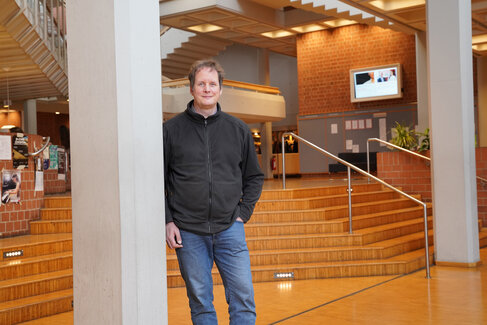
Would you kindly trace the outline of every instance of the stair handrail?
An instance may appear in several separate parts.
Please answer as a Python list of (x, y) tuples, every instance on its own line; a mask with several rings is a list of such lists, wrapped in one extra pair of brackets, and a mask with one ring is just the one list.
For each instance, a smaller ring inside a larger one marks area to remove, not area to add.
[(352, 204), (351, 195), (352, 191), (351, 186), (351, 169), (378, 182), (388, 188), (420, 205), (423, 207), (424, 221), (425, 247), (426, 278), (430, 279), (429, 250), (428, 229), (427, 204), (413, 197), (391, 185), (369, 173), (354, 165), (334, 155), (329, 152), (292, 132), (283, 132), (281, 139), (282, 156), (283, 184), (283, 189), (286, 189), (286, 183), (285, 152), (285, 136), (290, 135), (303, 142), (310, 147), (346, 166), (347, 166), (348, 199), (349, 221), (349, 233), (352, 234)]
[[(374, 141), (379, 142), (384, 144), (388, 147), (392, 147), (396, 149), (398, 149), (407, 153), (415, 156), (428, 161), (430, 162), (431, 160), (432, 159), (428, 157), (420, 154), (416, 152), (403, 148), (386, 141), (376, 138), (369, 138), (367, 141), (367, 172), (371, 173), (370, 172), (370, 166), (369, 143), (370, 141)], [(480, 177), (481, 176), (476, 176), (477, 179), (480, 180), (482, 185), (483, 185), (487, 184), (487, 179)]]
[(44, 138), (43, 136), (43, 140), (46, 140), (45, 142), (41, 148), (33, 153), (28, 153), (27, 156), (31, 156), (34, 157), (38, 155), (44, 151), (48, 146), (50, 143), (50, 138), (48, 135), (47, 140), (45, 136)]

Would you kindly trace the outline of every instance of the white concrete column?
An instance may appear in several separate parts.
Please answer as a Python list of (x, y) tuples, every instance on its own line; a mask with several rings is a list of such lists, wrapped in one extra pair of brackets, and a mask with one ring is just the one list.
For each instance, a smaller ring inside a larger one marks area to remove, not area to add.
[(446, 264), (473, 265), (479, 262), (479, 249), (475, 159), (472, 58), (471, 37), (471, 1), (453, 0), (427, 0), (427, 27), (430, 107), (431, 111), (432, 161), (435, 249), (437, 262)]
[(481, 147), (487, 147), (487, 57), (483, 56), (477, 58), (477, 71), (478, 103), (478, 145)]
[(37, 112), (36, 103), (37, 103), (35, 99), (28, 99), (30, 100), (26, 100), (23, 104), (23, 131), (26, 133), (33, 134), (37, 134)]
[(159, 32), (159, 10), (157, 1), (122, 0), (109, 1), (85, 0), (67, 2), (67, 19), (69, 34), (70, 127), (71, 131), (74, 268), (74, 324), (124, 324), (128, 325), (167, 324), (167, 307), (163, 194), (161, 82)]
[(426, 32), (418, 31), (415, 36), (416, 54), (416, 69), (417, 91), (417, 107), (418, 117), (417, 132), (424, 132), (428, 128), (430, 128), (429, 121), (428, 94), (428, 77), (427, 54), (427, 47)]

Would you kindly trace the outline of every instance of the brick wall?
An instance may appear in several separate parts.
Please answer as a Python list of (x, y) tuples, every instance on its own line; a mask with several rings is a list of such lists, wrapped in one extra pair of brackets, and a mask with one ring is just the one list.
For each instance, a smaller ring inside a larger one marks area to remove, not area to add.
[(402, 190), (408, 194), (421, 194), (422, 200), (431, 202), (432, 198), (431, 191), (431, 181), (430, 162), (428, 161), (401, 151), (393, 151), (389, 152), (377, 152), (377, 177), (394, 186), (395, 187), (402, 187)]
[[(298, 35), (297, 42), (298, 85), (299, 103), (299, 114), (304, 115), (335, 112), (349, 111), (359, 108), (382, 108), (415, 102), (417, 97), (416, 84), (415, 42), (414, 36), (380, 28), (363, 25), (354, 25), (339, 28)], [(400, 99), (396, 99), (356, 103), (352, 104), (350, 100), (350, 80), (349, 73), (351, 69), (383, 65), (397, 63), (402, 64), (404, 97)]]
[[(29, 229), (29, 221), (38, 219), (40, 215), (40, 209), (43, 202), (44, 194), (43, 192), (34, 191), (34, 163), (32, 158), (29, 158), (29, 167), (23, 170), (17, 170), (20, 174), (21, 179), (20, 202), (3, 204), (0, 207), (0, 237), (5, 237), (15, 235), (26, 234)], [(37, 135), (28, 135), (29, 139), (28, 145), (30, 153), (34, 151), (33, 144), (35, 140), (38, 148), (42, 142), (42, 137)], [(13, 165), (12, 160), (0, 160), (1, 169), (13, 170)]]
[[(377, 177), (396, 187), (402, 187), (403, 191), (409, 194), (421, 194), (423, 200), (429, 202), (432, 200), (431, 187), (431, 175), (429, 163), (425, 160), (400, 151), (393, 151), (391, 152), (381, 152), (377, 153)], [(477, 180), (478, 216), (484, 226), (487, 226), (487, 185)], [(476, 168), (477, 176), (487, 179), (487, 147), (476, 148)]]
[(68, 170), (65, 180), (60, 180), (58, 176), (58, 170), (44, 170), (44, 191), (46, 194), (65, 193), (66, 191), (70, 191), (70, 174)]

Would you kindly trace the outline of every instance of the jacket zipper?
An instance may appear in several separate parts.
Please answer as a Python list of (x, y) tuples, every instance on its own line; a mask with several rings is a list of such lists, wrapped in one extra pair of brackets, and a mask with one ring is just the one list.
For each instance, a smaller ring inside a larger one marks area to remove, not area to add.
[(211, 160), (209, 143), (209, 139), (207, 125), (207, 120), (205, 118), (205, 136), (207, 155), (208, 170), (209, 184), (209, 200), (208, 221), (208, 229), (211, 234), (211, 225), (210, 218), (211, 220), (212, 199), (212, 177)]

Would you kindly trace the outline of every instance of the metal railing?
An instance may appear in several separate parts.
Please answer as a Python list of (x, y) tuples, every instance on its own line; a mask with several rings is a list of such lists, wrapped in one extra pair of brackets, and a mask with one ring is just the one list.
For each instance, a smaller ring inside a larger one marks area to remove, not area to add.
[(48, 146), (50, 142), (50, 138), (48, 135), (47, 140), (44, 136), (43, 139), (45, 142), (41, 148), (33, 153), (29, 153), (26, 155), (33, 157), (35, 157), (44, 151)]
[[(402, 151), (428, 161), (430, 162), (431, 158), (425, 156), (417, 153), (413, 151), (403, 148), (386, 141), (376, 138), (369, 138), (367, 141), (367, 172), (370, 173), (370, 166), (369, 143), (370, 141), (374, 141), (382, 143), (389, 147), (391, 147)], [(482, 185), (485, 186), (487, 183), (487, 179), (483, 178), (479, 176), (476, 176), (477, 179), (480, 180)]]
[(286, 132), (282, 134), (281, 142), (282, 148), (283, 189), (286, 189), (286, 183), (285, 152), (285, 136), (290, 135), (308, 145), (308, 146), (346, 166), (347, 166), (348, 188), (348, 201), (349, 223), (349, 232), (351, 235), (353, 230), (352, 223), (352, 204), (351, 195), (352, 191), (351, 186), (351, 169), (367, 177), (376, 181), (397, 193), (413, 201), (423, 207), (424, 221), (425, 247), (426, 278), (431, 278), (430, 274), (429, 251), (428, 228), (427, 204), (409, 195), (367, 172), (344, 160), (334, 155), (292, 132)]

